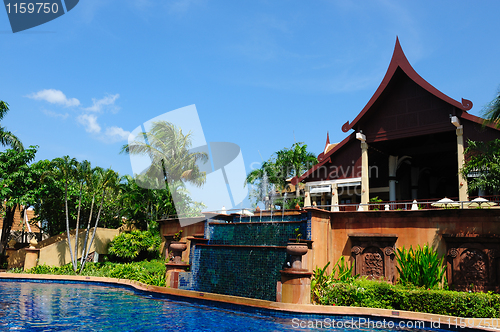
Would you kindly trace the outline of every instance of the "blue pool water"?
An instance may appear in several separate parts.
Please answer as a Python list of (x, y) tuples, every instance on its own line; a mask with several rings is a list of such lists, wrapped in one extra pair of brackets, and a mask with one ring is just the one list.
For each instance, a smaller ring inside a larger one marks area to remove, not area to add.
[[(308, 316), (227, 305), (219, 305), (205, 301), (183, 300), (139, 291), (126, 287), (117, 287), (94, 283), (55, 282), (0, 280), (0, 331), (186, 331), (303, 331), (332, 330), (332, 318), (336, 325), (345, 327), (334, 331), (445, 331), (437, 329), (419, 329), (414, 326), (402, 328), (397, 327), (402, 322), (392, 321), (393, 327), (387, 320), (384, 328), (381, 322), (358, 317)], [(301, 328), (309, 326), (314, 323), (317, 329)]]

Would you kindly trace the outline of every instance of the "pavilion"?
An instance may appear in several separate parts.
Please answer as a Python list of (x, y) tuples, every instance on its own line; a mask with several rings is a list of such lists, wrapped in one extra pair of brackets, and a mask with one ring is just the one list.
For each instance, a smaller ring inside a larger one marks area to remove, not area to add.
[(380, 85), (366, 105), (351, 123), (347, 122), (342, 126), (343, 132), (353, 131), (344, 140), (337, 144), (330, 144), (328, 134), (324, 151), (318, 157), (319, 163), (300, 176), (292, 179), (292, 184), (305, 183), (305, 206), (318, 205), (331, 205), (334, 212), (339, 204), (359, 203), (361, 209), (365, 209), (370, 198), (378, 197), (384, 201), (427, 200), (446, 197), (451, 197), (463, 202), (468, 200), (467, 180), (461, 176), (459, 171), (464, 163), (464, 151), (468, 140), (489, 141), (500, 137), (500, 131), (491, 125), (484, 125), (483, 119), (466, 112), (472, 108), (472, 102), (463, 98), (460, 103), (441, 92), (421, 77), (411, 66), (402, 49), (397, 38), (393, 55), (387, 71)]

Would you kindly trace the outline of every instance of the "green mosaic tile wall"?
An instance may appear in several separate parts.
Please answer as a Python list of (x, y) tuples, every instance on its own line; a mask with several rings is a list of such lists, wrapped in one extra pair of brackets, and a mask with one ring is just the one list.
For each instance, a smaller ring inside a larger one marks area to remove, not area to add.
[(241, 248), (221, 247), (199, 246), (197, 249), (199, 256), (199, 265), (194, 269), (196, 284), (196, 290), (201, 291), (222, 294), (239, 296), (262, 299), (272, 301), (276, 301), (276, 282), (281, 279), (280, 272), (285, 266), (287, 256), (286, 249), (268, 248)]
[(290, 239), (295, 238), (295, 229), (299, 228), (302, 235), (302, 239), (307, 239), (308, 231), (306, 222), (287, 222), (285, 223), (243, 223), (211, 224), (208, 228), (210, 244), (250, 245), (262, 245), (285, 246)]

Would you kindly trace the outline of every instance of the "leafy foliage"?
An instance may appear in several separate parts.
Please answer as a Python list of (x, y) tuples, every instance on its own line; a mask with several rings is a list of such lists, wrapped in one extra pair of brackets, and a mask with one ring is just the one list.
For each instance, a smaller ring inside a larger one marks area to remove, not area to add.
[(412, 288), (399, 285), (393, 285), (382, 281), (368, 280), (364, 277), (348, 282), (332, 282), (325, 286), (316, 302), (323, 305), (355, 306), (399, 310), (404, 310), (462, 317), (489, 318), (500, 318), (500, 295), (489, 293), (471, 293), (442, 290), (428, 290), (420, 288)]
[(159, 247), (161, 243), (161, 239), (159, 235), (154, 236), (148, 231), (134, 231), (130, 232), (124, 232), (114, 238), (110, 244), (108, 250), (111, 255), (124, 260), (129, 260), (142, 259), (148, 257), (155, 258), (159, 256)]
[(317, 267), (313, 272), (311, 283), (311, 288), (312, 300), (316, 303), (320, 303), (321, 299), (324, 297), (325, 293), (334, 283), (339, 281), (345, 283), (349, 283), (359, 278), (359, 274), (355, 275), (353, 273), (354, 269), (353, 265), (349, 266), (349, 264), (345, 261), (345, 257), (341, 256), (333, 268), (330, 274), (327, 273), (327, 269), (330, 264), (330, 261), (322, 268)]
[[(142, 261), (123, 264), (110, 262), (98, 263), (91, 262), (86, 264), (81, 274), (84, 276), (90, 276), (116, 278), (134, 280), (142, 282), (146, 284), (158, 286), (165, 286), (165, 266), (163, 260), (153, 260), (149, 261)], [(27, 273), (38, 274), (72, 275), (75, 275), (71, 263), (60, 267), (52, 267), (45, 265), (39, 265), (27, 271)], [(14, 273), (18, 272), (23, 273), (22, 269), (8, 271)]]
[[(268, 178), (268, 184), (274, 185), (279, 190), (284, 190), (288, 184), (286, 180), (292, 177), (301, 175), (310, 168), (315, 165), (318, 161), (315, 155), (307, 151), (307, 145), (301, 142), (293, 144), (291, 148), (285, 148), (274, 153), (269, 160), (262, 163), (261, 168), (252, 171), (246, 176), (245, 184), (250, 184), (254, 186), (254, 191), (252, 194), (256, 200), (256, 204), (260, 201), (264, 202), (264, 199), (269, 192), (271, 188), (263, 188), (264, 177)], [(296, 197), (299, 197), (299, 189), (296, 185)], [(298, 201), (292, 201), (292, 209)]]
[[(20, 152), (24, 149), (23, 145), (19, 139), (13, 133), (9, 131), (4, 127), (0, 126), (0, 145), (5, 146), (9, 146), (16, 151)], [(2, 120), (9, 110), (9, 105), (5, 102), (0, 100), (0, 121)]]
[(469, 192), (480, 189), (487, 190), (491, 192), (497, 192), (500, 188), (500, 139), (496, 139), (488, 142), (476, 141), (468, 141), (468, 146), (464, 153), (466, 156), (466, 162), (461, 172), (465, 178), (469, 177), (468, 186)]
[(494, 123), (497, 127), (500, 126), (500, 91), (499, 91), (494, 99), (487, 105), (483, 111), (483, 115), (485, 116), (487, 123)]
[(4, 202), (0, 208), (5, 208), (4, 215), (4, 219), (2, 231), (1, 242), (5, 248), (8, 241), (8, 237), (14, 220), (14, 214), (16, 209), (21, 206), (27, 207), (35, 203), (39, 189), (38, 183), (41, 175), (41, 170), (28, 164), (34, 159), (37, 150), (37, 146), (30, 146), (29, 148), (21, 151), (9, 149), (0, 153), (0, 202)]
[[(191, 133), (184, 134), (181, 129), (169, 122), (165, 121), (158, 121), (153, 123), (149, 132), (139, 133), (135, 139), (122, 147), (121, 153), (136, 155), (147, 155), (151, 160), (151, 164), (141, 175), (136, 177), (145, 187), (152, 188), (167, 189), (173, 201), (177, 203), (174, 210), (178, 215), (187, 216), (198, 207), (201, 207), (199, 202), (193, 202), (185, 188), (184, 182), (190, 183), (196, 186), (201, 187), (206, 181), (206, 173), (200, 170), (198, 164), (208, 162), (208, 155), (203, 152), (191, 152), (192, 140)], [(147, 140), (143, 139), (147, 136)]]
[(426, 244), (422, 247), (418, 246), (414, 251), (411, 246), (407, 251), (404, 247), (401, 249), (397, 248), (396, 257), (398, 264), (397, 269), (399, 273), (399, 282), (404, 285), (411, 285), (428, 289), (436, 288), (445, 283), (445, 276), (444, 257), (439, 258), (438, 253)]

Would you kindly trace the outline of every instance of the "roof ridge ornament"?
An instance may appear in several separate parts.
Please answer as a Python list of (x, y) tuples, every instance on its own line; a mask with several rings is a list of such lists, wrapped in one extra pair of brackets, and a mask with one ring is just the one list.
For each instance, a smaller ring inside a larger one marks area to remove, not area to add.
[(471, 109), (473, 105), (472, 101), (462, 98), (461, 101), (462, 104), (465, 111), (467, 111)]

